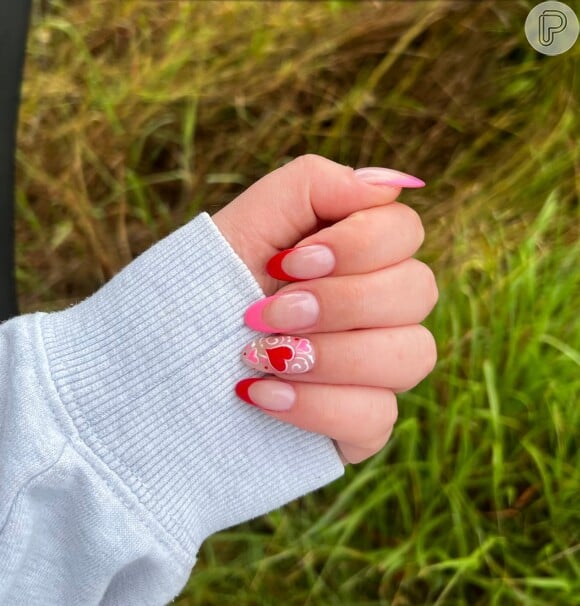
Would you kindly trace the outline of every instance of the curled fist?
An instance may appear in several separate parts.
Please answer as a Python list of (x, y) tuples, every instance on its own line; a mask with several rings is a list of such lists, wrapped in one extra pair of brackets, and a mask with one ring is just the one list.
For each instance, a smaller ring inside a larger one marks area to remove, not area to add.
[(213, 217), (214, 222), (251, 271), (267, 296), (251, 305), (245, 315), (246, 324), (264, 334), (246, 345), (241, 354), (245, 364), (268, 375), (240, 381), (235, 389), (240, 398), (279, 420), (332, 437), (344, 463), (359, 463), (379, 451), (389, 439), (397, 418), (396, 393), (412, 388), (432, 371), (436, 361), (436, 345), (430, 332), (420, 324), (435, 306), (438, 296), (435, 278), (428, 266), (412, 257), (423, 243), (424, 231), (417, 212), (395, 201), (402, 188), (424, 186), (420, 180), (400, 172), (375, 167), (354, 170), (319, 156), (302, 156), (261, 179)]

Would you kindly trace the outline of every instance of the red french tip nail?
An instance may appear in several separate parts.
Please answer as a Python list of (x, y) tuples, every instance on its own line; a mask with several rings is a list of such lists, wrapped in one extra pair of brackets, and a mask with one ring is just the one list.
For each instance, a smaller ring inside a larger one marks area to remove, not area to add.
[(274, 278), (286, 281), (301, 281), (300, 279), (289, 275), (282, 269), (282, 261), (286, 256), (296, 250), (296, 248), (291, 248), (282, 251), (273, 256), (268, 262), (266, 266), (266, 270), (269, 275)]
[(262, 380), (258, 378), (250, 378), (239, 381), (236, 385), (235, 390), (237, 396), (247, 403), (251, 405), (256, 405), (251, 399), (249, 395), (248, 391), (251, 385), (256, 382)]

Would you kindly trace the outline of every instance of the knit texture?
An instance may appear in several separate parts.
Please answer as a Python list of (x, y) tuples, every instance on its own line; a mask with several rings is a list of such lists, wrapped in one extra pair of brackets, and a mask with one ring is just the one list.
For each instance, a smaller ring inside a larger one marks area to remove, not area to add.
[[(13, 556), (16, 527), (25, 533), (35, 519), (16, 503), (49, 503), (48, 495), (31, 490), (46, 475), (57, 474), (68, 503), (75, 503), (68, 520), (43, 541), (42, 528), (51, 528), (51, 517), (60, 515), (45, 506), (45, 525), (37, 525), (35, 540), (46, 555), (68, 553), (70, 559), (61, 566), (77, 589), (58, 595), (59, 604), (116, 604), (128, 599), (132, 582), (147, 585), (147, 600), (123, 603), (162, 604), (161, 596), (178, 595), (202, 541), (212, 533), (270, 511), (341, 476), (344, 468), (331, 440), (282, 423), (241, 402), (233, 392), (237, 380), (255, 375), (240, 362), (240, 351), (256, 334), (245, 326), (241, 317), (249, 305), (265, 295), (247, 268), (205, 212), (142, 254), (94, 295), (65, 311), (19, 317), (0, 326), (0, 379), (0, 411), (12, 428), (9, 438), (0, 430), (0, 461), (9, 461), (0, 475), (0, 558)], [(34, 583), (52, 583), (38, 571), (25, 581), (32, 560), (22, 557), (26, 567), (15, 565), (4, 581), (18, 588), (16, 603), (34, 604)], [(33, 436), (34, 451), (17, 457), (15, 433), (25, 429)], [(121, 532), (124, 557), (121, 570), (110, 550)], [(96, 578), (102, 579), (94, 593), (79, 593)], [(74, 517), (90, 511), (94, 526)], [(74, 541), (75, 524), (83, 528), (83, 541)], [(43, 428), (53, 438), (41, 440), (35, 433)], [(19, 370), (19, 382), (10, 380)], [(0, 572), (0, 604), (3, 596)]]

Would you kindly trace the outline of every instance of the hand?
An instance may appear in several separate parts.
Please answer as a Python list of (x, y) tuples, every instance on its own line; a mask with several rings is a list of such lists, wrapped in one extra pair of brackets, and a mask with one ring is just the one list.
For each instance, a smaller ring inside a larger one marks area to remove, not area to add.
[[(253, 341), (244, 350), (245, 363), (279, 378), (248, 379), (238, 384), (238, 395), (280, 420), (333, 438), (344, 462), (357, 463), (375, 454), (387, 442), (397, 417), (396, 393), (413, 387), (431, 371), (437, 358), (433, 336), (419, 324), (437, 302), (437, 290), (433, 274), (427, 266), (411, 257), (423, 242), (424, 232), (418, 215), (408, 207), (394, 201), (402, 186), (418, 186), (418, 180), (394, 171), (363, 169), (359, 172), (316, 156), (303, 156), (263, 178), (213, 217), (217, 226), (253, 273), (267, 295), (277, 293), (250, 306), (245, 318), (249, 326), (266, 333), (284, 333)], [(284, 280), (301, 279), (277, 290)], [(299, 250), (278, 252), (293, 246)]]

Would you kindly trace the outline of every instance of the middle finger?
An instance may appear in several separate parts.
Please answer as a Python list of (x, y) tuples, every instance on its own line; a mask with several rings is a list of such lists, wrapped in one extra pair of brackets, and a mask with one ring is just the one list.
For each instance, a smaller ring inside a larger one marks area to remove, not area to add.
[(350, 276), (330, 277), (311, 280), (306, 283), (289, 285), (281, 289), (274, 295), (260, 300), (249, 307), (244, 317), (247, 325), (256, 330), (269, 333), (285, 333), (298, 331), (306, 333), (333, 332), (364, 328), (401, 326), (418, 323), (424, 320), (437, 301), (438, 294), (434, 274), (427, 265), (415, 259), (409, 259), (395, 265), (370, 273)]

